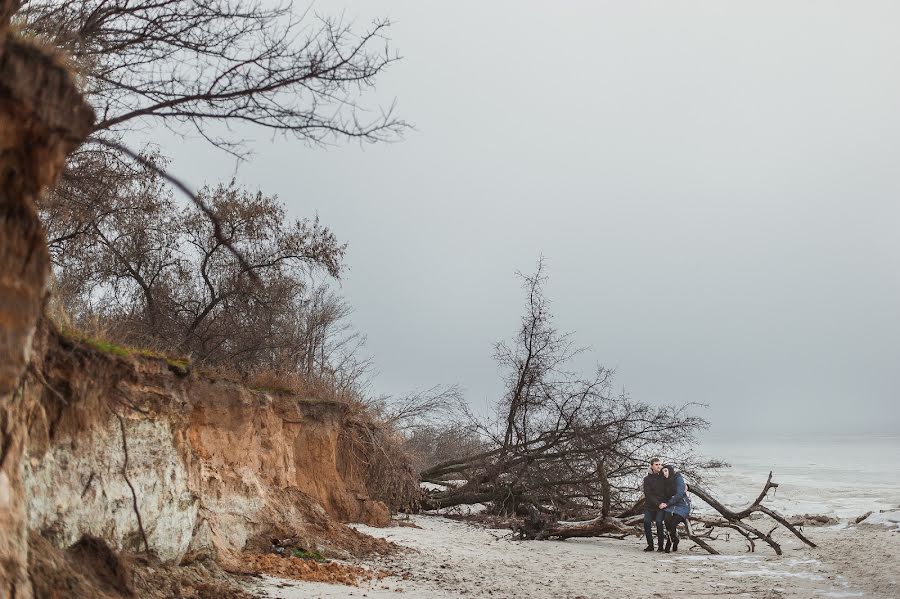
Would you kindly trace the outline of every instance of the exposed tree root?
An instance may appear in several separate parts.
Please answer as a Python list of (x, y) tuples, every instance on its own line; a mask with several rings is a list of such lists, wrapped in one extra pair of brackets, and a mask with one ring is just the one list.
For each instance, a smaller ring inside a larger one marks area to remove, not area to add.
[(127, 438), (124, 420), (120, 414), (113, 412), (119, 421), (122, 438), (122, 443), (124, 458), (122, 466), (122, 475), (131, 491), (133, 502), (133, 510), (136, 516), (139, 529), (145, 552), (149, 553), (149, 546), (138, 505), (136, 492), (127, 474), (128, 458)]

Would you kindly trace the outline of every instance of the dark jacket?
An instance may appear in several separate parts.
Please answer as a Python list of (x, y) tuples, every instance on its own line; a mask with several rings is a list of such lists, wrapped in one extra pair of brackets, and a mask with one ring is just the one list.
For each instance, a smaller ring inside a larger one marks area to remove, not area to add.
[(691, 506), (689, 497), (687, 493), (687, 487), (683, 477), (673, 466), (668, 465), (664, 467), (669, 469), (670, 474), (668, 478), (662, 477), (665, 481), (664, 490), (664, 499), (659, 503), (667, 503), (665, 511), (679, 515), (686, 519), (689, 515), (691, 510)]
[(643, 486), (644, 495), (646, 500), (645, 506), (645, 510), (659, 510), (659, 504), (663, 502), (666, 495), (666, 479), (660, 474), (655, 474), (651, 473), (644, 477)]

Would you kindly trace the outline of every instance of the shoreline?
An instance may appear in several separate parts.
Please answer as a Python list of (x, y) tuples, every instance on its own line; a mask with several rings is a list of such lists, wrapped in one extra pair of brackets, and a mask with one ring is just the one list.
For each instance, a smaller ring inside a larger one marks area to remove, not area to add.
[(751, 554), (733, 537), (713, 542), (724, 555), (716, 556), (692, 548), (693, 543), (685, 538), (678, 553), (644, 553), (644, 539), (585, 538), (562, 541), (513, 541), (508, 531), (487, 528), (438, 516), (422, 515), (411, 518), (418, 528), (397, 526), (383, 529), (355, 525), (361, 532), (394, 542), (408, 549), (387, 557), (352, 562), (356, 565), (393, 572), (391, 576), (353, 587), (265, 577), (247, 587), (250, 592), (272, 599), (359, 597), (380, 598), (403, 596), (411, 598), (442, 597), (504, 597), (533, 598), (553, 596), (574, 598), (613, 597), (743, 597), (808, 599), (826, 597), (866, 597), (886, 599), (900, 595), (900, 568), (890, 566), (900, 563), (900, 527), (848, 523), (806, 528), (806, 532), (820, 547), (808, 548), (791, 535), (780, 538), (786, 553), (780, 557), (762, 548)]

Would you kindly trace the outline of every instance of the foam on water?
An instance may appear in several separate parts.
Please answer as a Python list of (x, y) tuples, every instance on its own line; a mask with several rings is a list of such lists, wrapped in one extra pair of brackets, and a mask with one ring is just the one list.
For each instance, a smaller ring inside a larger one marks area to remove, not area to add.
[(900, 436), (802, 435), (767, 435), (748, 437), (709, 435), (700, 446), (701, 455), (730, 463), (731, 467), (718, 470), (709, 479), (706, 486), (729, 506), (742, 507), (756, 498), (770, 470), (774, 472), (773, 480), (779, 484), (778, 490), (765, 501), (767, 505), (788, 515), (803, 514), (826, 514), (842, 518), (852, 518), (869, 511), (897, 509), (900, 504)]

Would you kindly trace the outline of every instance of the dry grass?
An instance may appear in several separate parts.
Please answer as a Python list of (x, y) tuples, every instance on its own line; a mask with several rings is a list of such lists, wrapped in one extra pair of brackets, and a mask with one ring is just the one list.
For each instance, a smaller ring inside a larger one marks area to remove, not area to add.
[(243, 383), (251, 389), (273, 393), (282, 393), (306, 397), (314, 397), (320, 399), (330, 399), (338, 401), (349, 401), (348, 397), (338, 392), (335, 388), (322, 378), (304, 375), (297, 373), (280, 371), (272, 369), (264, 369), (252, 373), (245, 377)]
[(274, 369), (259, 369), (249, 372), (241, 372), (229, 366), (215, 366), (205, 365), (194, 368), (197, 373), (211, 379), (229, 381), (254, 391), (276, 395), (285, 395), (335, 401), (343, 403), (353, 403), (358, 401), (353, 393), (349, 393), (338, 389), (324, 378), (292, 372), (288, 372)]

